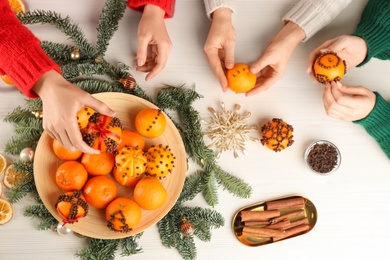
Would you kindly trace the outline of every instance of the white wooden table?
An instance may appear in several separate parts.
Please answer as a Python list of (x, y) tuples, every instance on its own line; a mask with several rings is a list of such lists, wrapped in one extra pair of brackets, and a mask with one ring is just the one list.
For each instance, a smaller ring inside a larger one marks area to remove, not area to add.
[[(294, 144), (283, 152), (275, 153), (258, 143), (248, 142), (246, 146), (249, 154), (235, 159), (231, 152), (224, 153), (218, 161), (223, 168), (248, 182), (253, 187), (253, 195), (248, 199), (240, 199), (223, 190), (219, 190), (219, 204), (214, 208), (224, 216), (226, 223), (224, 227), (213, 230), (210, 243), (196, 239), (198, 259), (338, 259), (389, 259), (390, 221), (390, 162), (375, 141), (361, 127), (350, 122), (339, 121), (326, 116), (322, 102), (322, 86), (314, 85), (305, 71), (307, 59), (310, 51), (327, 39), (352, 32), (357, 24), (366, 0), (356, 0), (336, 19), (308, 42), (300, 45), (291, 59), (287, 72), (277, 84), (266, 92), (247, 98), (232, 92), (222, 93), (217, 81), (209, 67), (203, 53), (203, 47), (210, 23), (205, 14), (202, 0), (177, 0), (175, 17), (166, 23), (174, 46), (166, 69), (150, 82), (145, 82), (143, 74), (132, 72), (141, 86), (151, 95), (164, 84), (193, 86), (204, 98), (193, 104), (204, 120), (209, 117), (208, 107), (217, 108), (222, 100), (230, 110), (236, 104), (240, 104), (243, 111), (250, 111), (252, 115), (247, 123), (262, 125), (273, 117), (282, 118), (294, 127)], [(231, 220), (238, 209), (249, 204), (292, 194), (302, 195), (313, 201), (318, 211), (318, 221), (313, 230), (307, 234), (283, 241), (258, 247), (246, 247), (236, 239), (231, 228)], [(22, 216), (24, 208), (34, 201), (28, 196), (14, 206), (15, 214), (10, 223), (0, 227), (0, 259), (5, 260), (21, 259), (60, 260), (74, 259), (74, 253), (86, 245), (86, 241), (73, 235), (62, 237), (51, 231), (36, 231), (37, 221)], [(281, 18), (296, 1), (280, 0), (265, 1), (251, 0), (240, 0), (234, 19), (237, 35), (236, 60), (249, 63), (255, 60), (262, 52), (271, 38), (281, 25)], [(91, 42), (96, 42), (96, 26), (104, 0), (64, 1), (25, 0), (28, 10), (39, 9), (54, 10), (69, 16), (80, 25)], [(326, 139), (336, 144), (341, 151), (342, 161), (340, 168), (334, 175), (324, 177), (312, 174), (305, 165), (303, 155), (306, 147), (316, 139)], [(127, 10), (118, 30), (111, 42), (107, 55), (110, 62), (120, 61), (132, 66), (136, 43), (136, 29), (140, 14)], [(379, 91), (386, 99), (390, 99), (389, 79), (390, 63), (374, 59), (364, 67), (350, 70), (344, 78), (345, 84), (360, 85)], [(176, 249), (167, 249), (162, 246), (157, 227), (153, 226), (145, 232), (140, 241), (144, 252), (130, 259), (181, 259)], [(4, 116), (18, 105), (24, 105), (24, 98), (17, 90), (0, 83), (0, 117)], [(67, 43), (67, 38), (51, 26), (34, 25), (30, 27), (41, 39)], [(5, 143), (12, 137), (13, 129), (11, 125), (0, 121), (0, 152), (4, 149)], [(187, 205), (208, 207), (200, 194)], [(196, 164), (190, 163), (189, 175), (196, 169)], [(258, 137), (258, 133), (254, 131), (253, 136)]]

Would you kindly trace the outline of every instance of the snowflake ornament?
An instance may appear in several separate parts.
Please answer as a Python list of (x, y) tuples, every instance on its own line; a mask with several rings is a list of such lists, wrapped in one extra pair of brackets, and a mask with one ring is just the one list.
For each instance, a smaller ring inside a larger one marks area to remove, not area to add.
[(223, 102), (220, 103), (220, 112), (210, 107), (208, 109), (212, 115), (211, 119), (207, 121), (202, 120), (202, 123), (208, 125), (208, 129), (204, 133), (213, 141), (207, 146), (210, 148), (215, 146), (217, 150), (217, 154), (216, 157), (219, 158), (222, 153), (226, 151), (232, 151), (235, 158), (239, 158), (238, 151), (246, 155), (247, 151), (245, 148), (245, 142), (249, 140), (255, 142), (260, 140), (250, 136), (250, 130), (258, 130), (258, 125), (249, 125), (244, 121), (252, 115), (249, 111), (242, 114), (238, 113), (241, 107), (239, 104), (235, 104), (233, 111), (226, 110)]

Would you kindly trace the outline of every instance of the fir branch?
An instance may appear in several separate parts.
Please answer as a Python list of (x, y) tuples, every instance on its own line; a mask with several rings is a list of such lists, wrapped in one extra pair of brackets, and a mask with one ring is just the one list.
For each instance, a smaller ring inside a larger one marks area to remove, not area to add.
[(33, 149), (36, 147), (39, 140), (39, 136), (32, 136), (31, 134), (27, 133), (26, 134), (22, 134), (20, 135), (14, 136), (9, 140), (7, 142), (4, 149), (4, 152), (14, 155), (19, 155), (21, 151), (22, 150), (27, 147), (29, 147)]
[(81, 260), (111, 260), (115, 259), (115, 252), (117, 249), (119, 242), (119, 240), (108, 240), (91, 238), (88, 243), (87, 247), (84, 248), (75, 253), (75, 256), (80, 257)]
[(120, 242), (121, 247), (122, 251), (121, 256), (127, 256), (134, 255), (140, 253), (142, 253), (142, 247), (139, 247), (138, 242), (138, 241), (143, 234), (143, 232), (137, 234), (136, 235), (121, 239)]
[(126, 92), (126, 91), (121, 85), (119, 82), (110, 82), (106, 80), (100, 79), (77, 79), (79, 80), (74, 80), (73, 83), (77, 85), (85, 91), (90, 93), (90, 94), (106, 92)]
[(13, 164), (13, 169), (20, 174), (21, 174), (22, 178), (19, 179), (11, 188), (7, 193), (7, 198), (11, 203), (15, 203), (19, 201), (29, 193), (32, 192), (36, 192), (36, 188), (34, 180), (33, 169), (33, 163), (31, 162), (24, 162), (19, 160), (15, 160)]
[(202, 176), (203, 174), (204, 176), (205, 172), (199, 170), (186, 177), (186, 179), (181, 193), (177, 202), (177, 204), (181, 204), (185, 202), (186, 201), (192, 200), (197, 194), (201, 192), (204, 185), (204, 180)]
[[(42, 41), (41, 44), (42, 49), (46, 52), (46, 54), (57, 63), (61, 65), (67, 62), (72, 62), (71, 55), (72, 51), (74, 51), (75, 47), (59, 43), (55, 43), (46, 41)], [(82, 52), (80, 58), (82, 61), (83, 57)]]
[(97, 29), (98, 33), (97, 38), (97, 47), (98, 53), (102, 55), (106, 52), (109, 42), (113, 35), (116, 30), (117, 32), (119, 20), (123, 17), (124, 12), (127, 6), (127, 0), (108, 0), (103, 8), (99, 21), (98, 27)]
[(42, 100), (39, 98), (32, 98), (30, 99), (26, 99), (26, 107), (31, 114), (32, 109), (33, 110), (42, 110), (43, 104), (42, 105)]
[(94, 75), (105, 75), (108, 68), (101, 64), (97, 64), (93, 62), (89, 61), (85, 61), (84, 63), (69, 63), (62, 66), (61, 69), (64, 78), (69, 80), (72, 79), (79, 77), (90, 77)]
[(215, 179), (214, 175), (210, 172), (203, 174), (203, 176), (205, 185), (203, 186), (202, 193), (205, 200), (208, 204), (209, 205), (213, 206), (217, 205), (219, 201), (218, 198), (217, 188)]
[(90, 57), (95, 57), (97, 54), (97, 52), (93, 46), (89, 43), (87, 41), (84, 34), (79, 27), (79, 26), (72, 22), (68, 15), (66, 18), (62, 18), (61, 15), (52, 11), (37, 10), (33, 11), (28, 11), (25, 13), (20, 13), (18, 16), (19, 20), (24, 24), (39, 24), (37, 23), (45, 24), (49, 24), (53, 25), (60, 30), (66, 35), (79, 47), (80, 51)]
[(217, 167), (215, 171), (215, 175), (218, 183), (220, 184), (227, 190), (238, 197), (243, 198), (248, 198), (250, 197), (252, 192), (252, 188), (246, 183), (241, 179), (234, 176), (224, 171), (219, 167)]
[(20, 107), (21, 106), (18, 106), (11, 112), (6, 115), (3, 119), (4, 122), (12, 123), (14, 124), (18, 124), (28, 119), (33, 117), (32, 113), (28, 110)]
[(40, 222), (37, 227), (38, 230), (45, 230), (50, 229), (57, 225), (58, 221), (53, 217), (49, 211), (44, 205), (43, 202), (42, 204), (27, 206), (24, 212), (24, 216), (32, 218), (39, 218)]
[(194, 242), (194, 238), (191, 236), (189, 237), (183, 237), (179, 244), (178, 243), (177, 249), (182, 258), (186, 260), (192, 260), (196, 259), (197, 253), (196, 247)]
[(180, 207), (174, 207), (164, 218), (160, 220), (157, 224), (159, 230), (160, 236), (163, 246), (167, 247), (168, 248), (172, 248), (172, 247), (176, 248), (181, 239), (180, 228), (182, 217), (180, 210)]

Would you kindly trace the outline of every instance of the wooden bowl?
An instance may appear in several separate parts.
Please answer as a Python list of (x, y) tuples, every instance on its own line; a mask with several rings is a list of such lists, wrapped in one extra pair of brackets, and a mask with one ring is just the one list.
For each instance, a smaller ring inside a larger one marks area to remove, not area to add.
[[(90, 206), (88, 215), (77, 222), (73, 224), (67, 224), (68, 228), (82, 235), (94, 238), (103, 239), (115, 239), (122, 238), (134, 235), (143, 231), (155, 224), (160, 220), (169, 212), (176, 202), (182, 190), (186, 175), (187, 167), (185, 147), (178, 131), (172, 121), (166, 115), (167, 121), (166, 128), (162, 136), (152, 139), (145, 138), (145, 149), (153, 145), (163, 144), (168, 145), (176, 158), (173, 172), (161, 181), (166, 189), (168, 194), (166, 201), (162, 206), (155, 210), (142, 210), (142, 217), (140, 223), (130, 233), (123, 233), (112, 231), (106, 226), (105, 213), (105, 209), (97, 209)], [(44, 132), (39, 141), (35, 152), (34, 165), (34, 173), (35, 183), (40, 197), (46, 207), (55, 218), (62, 223), (62, 219), (57, 212), (55, 206), (58, 196), (65, 192), (58, 187), (55, 181), (55, 173), (59, 165), (63, 163), (54, 153), (52, 147), (52, 140), (48, 134)], [(135, 131), (134, 123), (134, 119), (137, 113), (141, 110), (148, 107), (157, 108), (155, 105), (141, 98), (132, 95), (120, 93), (100, 93), (92, 96), (102, 101), (108, 106), (116, 112), (116, 116), (121, 120), (124, 129)], [(133, 188), (126, 187), (117, 183), (118, 191), (118, 197), (121, 196), (132, 198)], [(112, 178), (111, 174), (107, 175)]]

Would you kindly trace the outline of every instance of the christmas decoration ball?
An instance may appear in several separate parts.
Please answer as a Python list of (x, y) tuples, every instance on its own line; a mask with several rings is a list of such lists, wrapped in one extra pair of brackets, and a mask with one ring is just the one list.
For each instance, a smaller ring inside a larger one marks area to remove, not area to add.
[(316, 78), (320, 83), (324, 84), (328, 82), (337, 81), (341, 81), (342, 77), (346, 74), (346, 69), (347, 67), (345, 61), (340, 58), (336, 53), (332, 52), (327, 52), (320, 55), (316, 60), (313, 65), (313, 71)]
[(195, 229), (193, 224), (189, 222), (185, 219), (183, 219), (182, 222), (180, 229), (181, 233), (185, 236), (192, 236), (194, 233)]
[(58, 234), (58, 235), (62, 236), (66, 236), (72, 233), (72, 230), (65, 226), (61, 223), (58, 223), (55, 229), (55, 230)]
[(20, 153), (19, 157), (21, 161), (26, 162), (32, 162), (34, 157), (34, 150), (31, 148), (24, 148)]
[(76, 49), (72, 51), (71, 54), (71, 59), (74, 60), (79, 60), (81, 55), (79, 49)]

